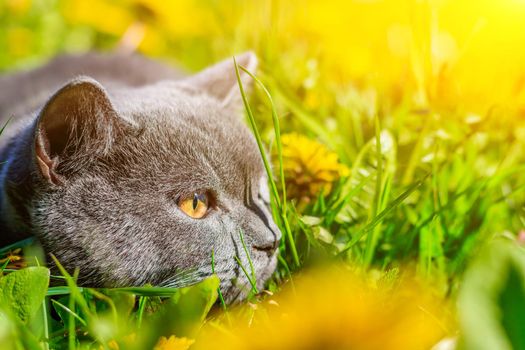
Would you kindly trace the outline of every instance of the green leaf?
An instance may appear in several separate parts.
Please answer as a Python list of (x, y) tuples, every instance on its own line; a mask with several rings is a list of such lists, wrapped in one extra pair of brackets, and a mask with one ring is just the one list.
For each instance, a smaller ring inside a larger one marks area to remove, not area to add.
[(174, 333), (178, 336), (192, 336), (196, 327), (200, 327), (206, 316), (218, 297), (217, 290), (220, 284), (220, 281), (217, 276), (213, 276), (193, 286), (184, 288), (171, 298), (167, 306), (168, 313), (173, 320), (176, 320), (174, 326)]
[(42, 267), (29, 267), (6, 275), (0, 279), (0, 305), (10, 309), (14, 315), (20, 319), (25, 324), (33, 317), (40, 307), (45, 297), (48, 287), (50, 274), (49, 269)]
[(38, 350), (42, 350), (42, 348), (34, 335), (28, 326), (24, 324), (12, 314), (11, 310), (0, 307), (0, 347), (2, 350), (7, 349), (11, 349)]
[(196, 333), (203, 323), (206, 316), (218, 297), (218, 289), (220, 282), (219, 278), (214, 275), (193, 286), (178, 289), (172, 297), (164, 302), (159, 311), (154, 314), (144, 318), (144, 323), (141, 329), (140, 335), (133, 349), (152, 349), (160, 336), (168, 337), (174, 335), (178, 337), (185, 337), (194, 338)]
[(523, 270), (520, 271), (516, 264), (510, 264), (507, 279), (498, 301), (499, 306), (502, 311), (502, 318), (501, 322), (506, 334), (514, 349), (525, 349), (525, 294), (523, 274)]
[(316, 226), (321, 224), (322, 220), (321, 218), (313, 216), (309, 216), (305, 215), (300, 217), (301, 222), (308, 226)]
[(467, 270), (463, 284), (458, 297), (458, 309), (462, 335), (460, 344), (463, 349), (488, 349), (525, 349), (525, 286), (525, 251), (514, 243), (499, 240), (493, 242), (485, 248)]
[(315, 238), (319, 240), (328, 244), (330, 244), (334, 241), (334, 237), (333, 236), (328, 230), (320, 226), (317, 226), (313, 228), (313, 234)]
[(117, 310), (119, 317), (129, 317), (134, 309), (135, 301), (135, 295), (132, 293), (109, 289), (106, 292), (108, 296), (113, 302)]
[(2, 348), (11, 349), (17, 349), (17, 342), (19, 342), (16, 325), (17, 322), (9, 317), (11, 315), (5, 311), (0, 307), (0, 330), (1, 328), (0, 337), (0, 343), (2, 346)]

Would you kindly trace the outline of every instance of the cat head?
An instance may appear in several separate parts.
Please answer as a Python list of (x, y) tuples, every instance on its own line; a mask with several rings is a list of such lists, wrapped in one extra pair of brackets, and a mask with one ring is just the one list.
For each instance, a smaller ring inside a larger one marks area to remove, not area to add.
[[(135, 88), (109, 88), (88, 77), (80, 77), (68, 83), (53, 95), (42, 109), (32, 128), (31, 158), (33, 191), (29, 213), (30, 229), (39, 239), (47, 252), (53, 253), (67, 269), (80, 268), (80, 284), (95, 286), (125, 286), (150, 284), (164, 286), (179, 286), (203, 279), (212, 274), (212, 254), (223, 292), (228, 302), (242, 298), (249, 289), (249, 282), (235, 259), (236, 255), (248, 272), (250, 267), (246, 251), (251, 257), (259, 289), (275, 270), (277, 246), (281, 235), (271, 216), (266, 175), (256, 141), (242, 121), (242, 101), (237, 83), (233, 62), (230, 58), (188, 78), (178, 81), (166, 81)], [(257, 58), (250, 52), (237, 57), (238, 64), (254, 71)], [(240, 73), (245, 88), (251, 84), (248, 74)]]

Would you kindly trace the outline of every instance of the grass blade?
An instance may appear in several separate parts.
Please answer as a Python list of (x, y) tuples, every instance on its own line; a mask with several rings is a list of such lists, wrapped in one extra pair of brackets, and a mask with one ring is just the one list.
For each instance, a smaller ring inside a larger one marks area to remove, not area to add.
[(282, 198), (282, 212), (286, 213), (287, 200), (285, 179), (284, 172), (282, 153), (282, 147), (279, 118), (271, 95), (263, 83), (254, 75), (245, 68), (241, 66), (240, 68), (252, 78), (258, 85), (263, 91), (269, 100), (272, 112), (272, 116), (276, 143), (277, 147), (278, 159), (280, 167), (279, 174), (281, 184)]
[[(377, 163), (376, 174), (376, 179), (375, 190), (372, 207), (372, 213), (371, 217), (373, 218), (377, 217), (377, 213), (379, 212), (381, 205), (382, 192), (383, 172), (383, 159), (382, 151), (379, 119), (377, 115), (375, 117), (375, 130), (376, 152), (376, 159)], [(365, 246), (364, 259), (364, 263), (366, 267), (371, 263), (375, 243), (376, 229), (369, 231), (367, 237)]]
[(237, 263), (242, 270), (249, 282), (252, 288), (252, 291), (255, 293), (253, 294), (258, 294), (258, 290), (256, 286), (255, 281), (253, 281), (251, 277), (248, 273), (240, 260), (238, 256), (236, 256), (234, 257)]
[(15, 249), (18, 248), (23, 248), (29, 245), (33, 244), (35, 238), (31, 237), (29, 238), (28, 238), (0, 248), (0, 255), (4, 255), (10, 251)]
[[(269, 162), (264, 151), (260, 134), (256, 125), (255, 120), (246, 96), (242, 82), (240, 78), (239, 67), (234, 57), (234, 63), (237, 80), (242, 98), (248, 117), (251, 126), (268, 176), (273, 194), (281, 213), (281, 218), (285, 227), (285, 232), (292, 254), (293, 259), (296, 267), (300, 267), (300, 260), (297, 251), (294, 238), (286, 215), (286, 197), (284, 192), (283, 199), (284, 205), (278, 194), (277, 187), (275, 183)], [(272, 113), (274, 124), (274, 129), (276, 134), (280, 156), (281, 180), (284, 185), (284, 178), (282, 162), (282, 146), (280, 143), (280, 129), (277, 114), (269, 93), (263, 86), (263, 90), (269, 96), (272, 107)], [(263, 84), (245, 69), (242, 69), (246, 72), (259, 84)]]
[(414, 183), (406, 190), (392, 201), (386, 208), (382, 211), (369, 223), (357, 233), (356, 233), (354, 237), (337, 256), (341, 256), (345, 253), (366, 234), (376, 227), (391, 211), (397, 207), (411, 194), (423, 184), (426, 179), (430, 176), (429, 172), (423, 179)]
[(12, 118), (9, 118), (0, 129), (0, 136), (2, 135), (9, 122), (10, 122)]
[(270, 185), (279, 207), (281, 207), (281, 201), (279, 197), (276, 185), (272, 175), (271, 167), (268, 160), (265, 152), (260, 134), (256, 125), (254, 117), (246, 95), (240, 76), (239, 67), (234, 56), (234, 63), (237, 80), (244, 105), (245, 109), (247, 113), (250, 124), (256, 140), (257, 145), (261, 154), (264, 166), (269, 178)]
[[(69, 313), (68, 326), (68, 339), (69, 349), (74, 349), (76, 345), (76, 335), (75, 328), (76, 330), (75, 319), (73, 313)], [(69, 308), (71, 311), (75, 309), (75, 298), (70, 297), (69, 300)], [(77, 283), (79, 274), (79, 270), (77, 267), (74, 271), (73, 278), (74, 282)], [(84, 322), (84, 326), (88, 325)]]
[(252, 260), (247, 247), (245, 243), (243, 234), (241, 229), (240, 233), (240, 237), (243, 248), (246, 255), (249, 263), (251, 276), (255, 284), (256, 282), (256, 278), (255, 271)]
[(119, 288), (113, 288), (112, 291), (123, 292), (131, 293), (139, 296), (150, 297), (156, 296), (157, 297), (171, 297), (180, 288), (162, 287), (123, 287)]
[[(73, 311), (68, 307), (67, 307), (58, 301), (53, 299), (51, 300), (54, 305), (56, 305), (61, 308), (65, 311), (71, 316), (75, 319), (79, 321), (83, 326), (87, 326), (87, 324), (78, 314)], [(73, 324), (74, 327), (74, 322), (72, 322), (69, 319), (68, 324)], [(76, 333), (74, 331), (72, 332), (69, 329), (69, 333)], [(71, 345), (70, 343), (70, 348), (72, 348)]]
[[(219, 284), (218, 290), (217, 288), (218, 296), (222, 307), (226, 312), (226, 306), (225, 301), (222, 294), (221, 289)], [(214, 251), (212, 248), (211, 261), (212, 273), (215, 274), (215, 258)]]

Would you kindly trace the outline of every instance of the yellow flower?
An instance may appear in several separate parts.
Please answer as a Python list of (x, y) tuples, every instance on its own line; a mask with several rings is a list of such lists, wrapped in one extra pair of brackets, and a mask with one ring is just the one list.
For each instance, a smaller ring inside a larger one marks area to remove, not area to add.
[[(212, 10), (209, 6), (204, 6), (195, 0), (173, 1), (149, 0), (126, 0), (119, 2), (113, 2), (105, 0), (72, 0), (64, 3), (63, 10), (64, 15), (71, 23), (89, 25), (98, 31), (118, 37), (135, 36), (129, 44), (148, 54), (158, 54), (167, 48), (165, 44), (167, 40), (172, 40), (179, 37), (210, 36), (218, 31), (218, 24)], [(104, 12), (104, 16), (99, 15)]]
[(315, 199), (321, 192), (326, 195), (331, 191), (333, 183), (343, 176), (348, 175), (348, 168), (339, 162), (337, 154), (331, 151), (324, 145), (297, 133), (283, 134), (281, 138), (283, 149), (283, 165), (287, 189), (288, 197), (296, 199), (302, 203), (308, 203), (311, 199)]
[(155, 350), (185, 350), (189, 349), (194, 342), (194, 340), (183, 337), (179, 338), (173, 335), (168, 338), (164, 337), (160, 337), (160, 338), (154, 349)]
[[(114, 340), (109, 340), (107, 344), (107, 348), (110, 350), (120, 350), (119, 344)], [(104, 348), (103, 344), (102, 346), (101, 344), (98, 349), (103, 350)]]
[(108, 348), (111, 350), (119, 350), (119, 346), (117, 342), (114, 340), (110, 340), (108, 343)]
[[(287, 288), (267, 302), (261, 304), (255, 309), (246, 306), (229, 312), (229, 317), (206, 323), (192, 349), (228, 349), (232, 350), (285, 349), (363, 349), (370, 350), (409, 349), (429, 349), (446, 335), (455, 332), (444, 325), (450, 324), (450, 307), (446, 302), (410, 279), (389, 280), (387, 275), (377, 282), (378, 287), (372, 287), (367, 281), (342, 266), (333, 268), (309, 271), (294, 279), (295, 289)], [(230, 326), (228, 319), (232, 321)]]

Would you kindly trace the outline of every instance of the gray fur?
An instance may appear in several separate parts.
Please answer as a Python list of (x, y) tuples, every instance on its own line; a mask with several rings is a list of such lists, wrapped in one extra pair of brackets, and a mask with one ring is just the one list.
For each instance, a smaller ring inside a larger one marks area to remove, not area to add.
[[(242, 105), (231, 60), (226, 60), (194, 76), (177, 80), (178, 72), (141, 58), (148, 67), (148, 76), (136, 75), (132, 68), (140, 70), (127, 57), (97, 56), (97, 63), (89, 69), (91, 77), (82, 76), (74, 78), (52, 96), (44, 100), (27, 93), (28, 86), (35, 85), (45, 92), (54, 89), (58, 79), (69, 79), (77, 72), (85, 72), (85, 59), (93, 64), (92, 56), (61, 58), (66, 71), (54, 63), (35, 71), (0, 79), (2, 96), (8, 89), (11, 100), (0, 98), (0, 111), (24, 111), (38, 103), (37, 112), (16, 116), (0, 139), (0, 160), (7, 161), (0, 169), (0, 244), (6, 244), (30, 236), (36, 236), (47, 253), (53, 253), (69, 271), (80, 267), (80, 284), (87, 286), (138, 286), (148, 283), (167, 286), (177, 286), (197, 281), (211, 274), (211, 253), (215, 251), (216, 269), (225, 298), (230, 302), (246, 295), (248, 281), (234, 259), (236, 254), (248, 268), (248, 261), (240, 241), (242, 231), (255, 268), (259, 288), (269, 277), (277, 265), (275, 255), (280, 233), (273, 221), (268, 207), (266, 179), (259, 152), (253, 137), (240, 118)], [(176, 204), (177, 197), (198, 190), (207, 190), (213, 195), (214, 208), (203, 219), (192, 219), (181, 211)], [(253, 71), (257, 60), (251, 52), (238, 56), (239, 63)], [(44, 166), (38, 166), (39, 149), (50, 155)], [(123, 67), (131, 68), (126, 74), (116, 74)], [(243, 73), (243, 82), (247, 87), (251, 80)]]

